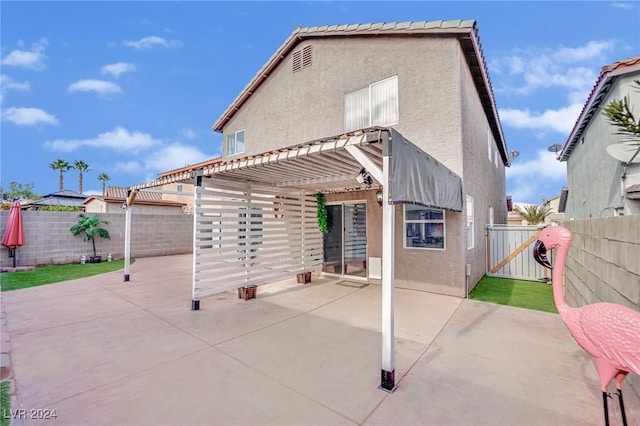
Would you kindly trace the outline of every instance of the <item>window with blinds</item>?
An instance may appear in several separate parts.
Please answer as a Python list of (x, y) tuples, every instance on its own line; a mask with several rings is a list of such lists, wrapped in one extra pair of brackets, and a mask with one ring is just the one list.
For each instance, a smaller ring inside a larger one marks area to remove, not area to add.
[(345, 131), (349, 131), (374, 126), (390, 126), (399, 122), (398, 93), (398, 80), (396, 76), (374, 83), (362, 89), (349, 93), (345, 95)]

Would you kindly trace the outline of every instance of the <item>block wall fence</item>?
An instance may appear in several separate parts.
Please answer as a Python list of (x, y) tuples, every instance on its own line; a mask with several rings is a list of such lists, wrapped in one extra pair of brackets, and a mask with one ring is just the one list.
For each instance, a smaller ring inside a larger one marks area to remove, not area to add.
[[(33, 266), (57, 264), (78, 263), (83, 254), (87, 256), (93, 255), (91, 242), (85, 242), (82, 236), (73, 236), (69, 230), (77, 221), (78, 212), (57, 212), (23, 211), (23, 218), (26, 244), (17, 250), (17, 266)], [(136, 214), (135, 207), (132, 212), (131, 234), (131, 254), (133, 258), (191, 253), (193, 248), (193, 215), (176, 215)], [(109, 231), (111, 239), (96, 238), (96, 252), (105, 260), (110, 252), (114, 259), (123, 259), (124, 253), (125, 213), (104, 213), (96, 215), (110, 223), (102, 226)], [(8, 257), (8, 250), (0, 245), (0, 266), (7, 267), (12, 266), (12, 259)], [(1, 211), (0, 216), (0, 232), (4, 233), (9, 211)]]
[[(640, 214), (614, 217), (584, 220), (566, 221), (562, 224), (573, 233), (573, 240), (566, 264), (565, 277), (565, 291), (567, 302), (572, 308), (599, 302), (610, 302), (620, 304), (640, 312)], [(629, 382), (633, 390), (640, 396), (640, 376), (630, 374), (625, 382)]]

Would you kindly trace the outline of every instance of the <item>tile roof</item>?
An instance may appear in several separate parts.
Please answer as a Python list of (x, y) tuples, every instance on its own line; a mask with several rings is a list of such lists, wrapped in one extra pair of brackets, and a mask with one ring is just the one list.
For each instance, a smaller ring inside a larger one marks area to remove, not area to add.
[(182, 167), (159, 173), (157, 176), (157, 179), (183, 172), (187, 172), (201, 169), (206, 167), (213, 166), (218, 163), (222, 161), (221, 157), (213, 157), (215, 158), (208, 159), (201, 162), (190, 164)]
[(640, 55), (631, 57), (617, 61), (602, 67), (601, 72), (594, 86), (591, 91), (583, 108), (563, 148), (558, 157), (561, 161), (567, 161), (580, 138), (592, 119), (599, 110), (602, 102), (612, 87), (615, 78), (626, 73), (636, 71), (640, 68)]
[[(162, 199), (162, 195), (160, 192), (144, 191), (138, 191), (134, 204), (163, 206), (176, 207), (181, 207), (185, 205), (184, 203)], [(107, 203), (122, 203), (127, 199), (128, 193), (128, 188), (122, 187), (110, 186), (107, 190), (107, 194), (104, 196), (99, 196), (97, 195), (88, 197), (82, 204), (86, 204), (95, 199), (103, 201)]]
[(211, 128), (215, 131), (222, 132), (224, 126), (227, 122), (262, 83), (295, 47), (299, 43), (304, 39), (320, 37), (339, 36), (347, 37), (354, 36), (386, 35), (401, 36), (448, 36), (457, 38), (461, 44), (470, 69), (483, 106), (488, 117), (493, 134), (500, 147), (502, 157), (505, 164), (509, 164), (504, 137), (499, 121), (494, 95), (484, 58), (475, 20), (419, 21), (333, 25), (306, 27), (297, 27), (288, 38), (275, 52), (216, 121)]
[[(128, 196), (128, 187), (122, 187), (110, 186), (107, 190), (106, 194), (105, 199), (111, 199), (115, 200), (124, 201)], [(162, 201), (162, 196), (160, 192), (139, 191), (136, 197), (136, 202), (143, 201)]]

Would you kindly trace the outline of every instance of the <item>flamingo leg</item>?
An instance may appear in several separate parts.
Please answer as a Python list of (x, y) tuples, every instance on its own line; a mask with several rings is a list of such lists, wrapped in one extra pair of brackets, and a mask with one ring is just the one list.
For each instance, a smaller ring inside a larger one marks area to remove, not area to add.
[(624, 405), (622, 393), (622, 389), (617, 389), (617, 393), (619, 400), (619, 402), (621, 413), (622, 418), (623, 426), (627, 426), (627, 422)]
[(609, 426), (609, 420), (608, 405), (608, 401), (607, 399), (609, 396), (607, 392), (602, 392), (603, 398), (604, 414), (605, 422), (605, 426)]

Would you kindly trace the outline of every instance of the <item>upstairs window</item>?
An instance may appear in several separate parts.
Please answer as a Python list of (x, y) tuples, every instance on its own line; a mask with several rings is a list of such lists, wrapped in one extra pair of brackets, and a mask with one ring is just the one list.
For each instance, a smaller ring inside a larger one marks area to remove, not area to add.
[(241, 130), (234, 133), (227, 135), (226, 143), (227, 151), (227, 156), (243, 153), (245, 150), (245, 130)]
[(345, 95), (345, 131), (350, 131), (373, 126), (389, 126), (399, 123), (398, 92), (398, 80), (396, 76), (374, 83), (362, 89), (349, 93)]

